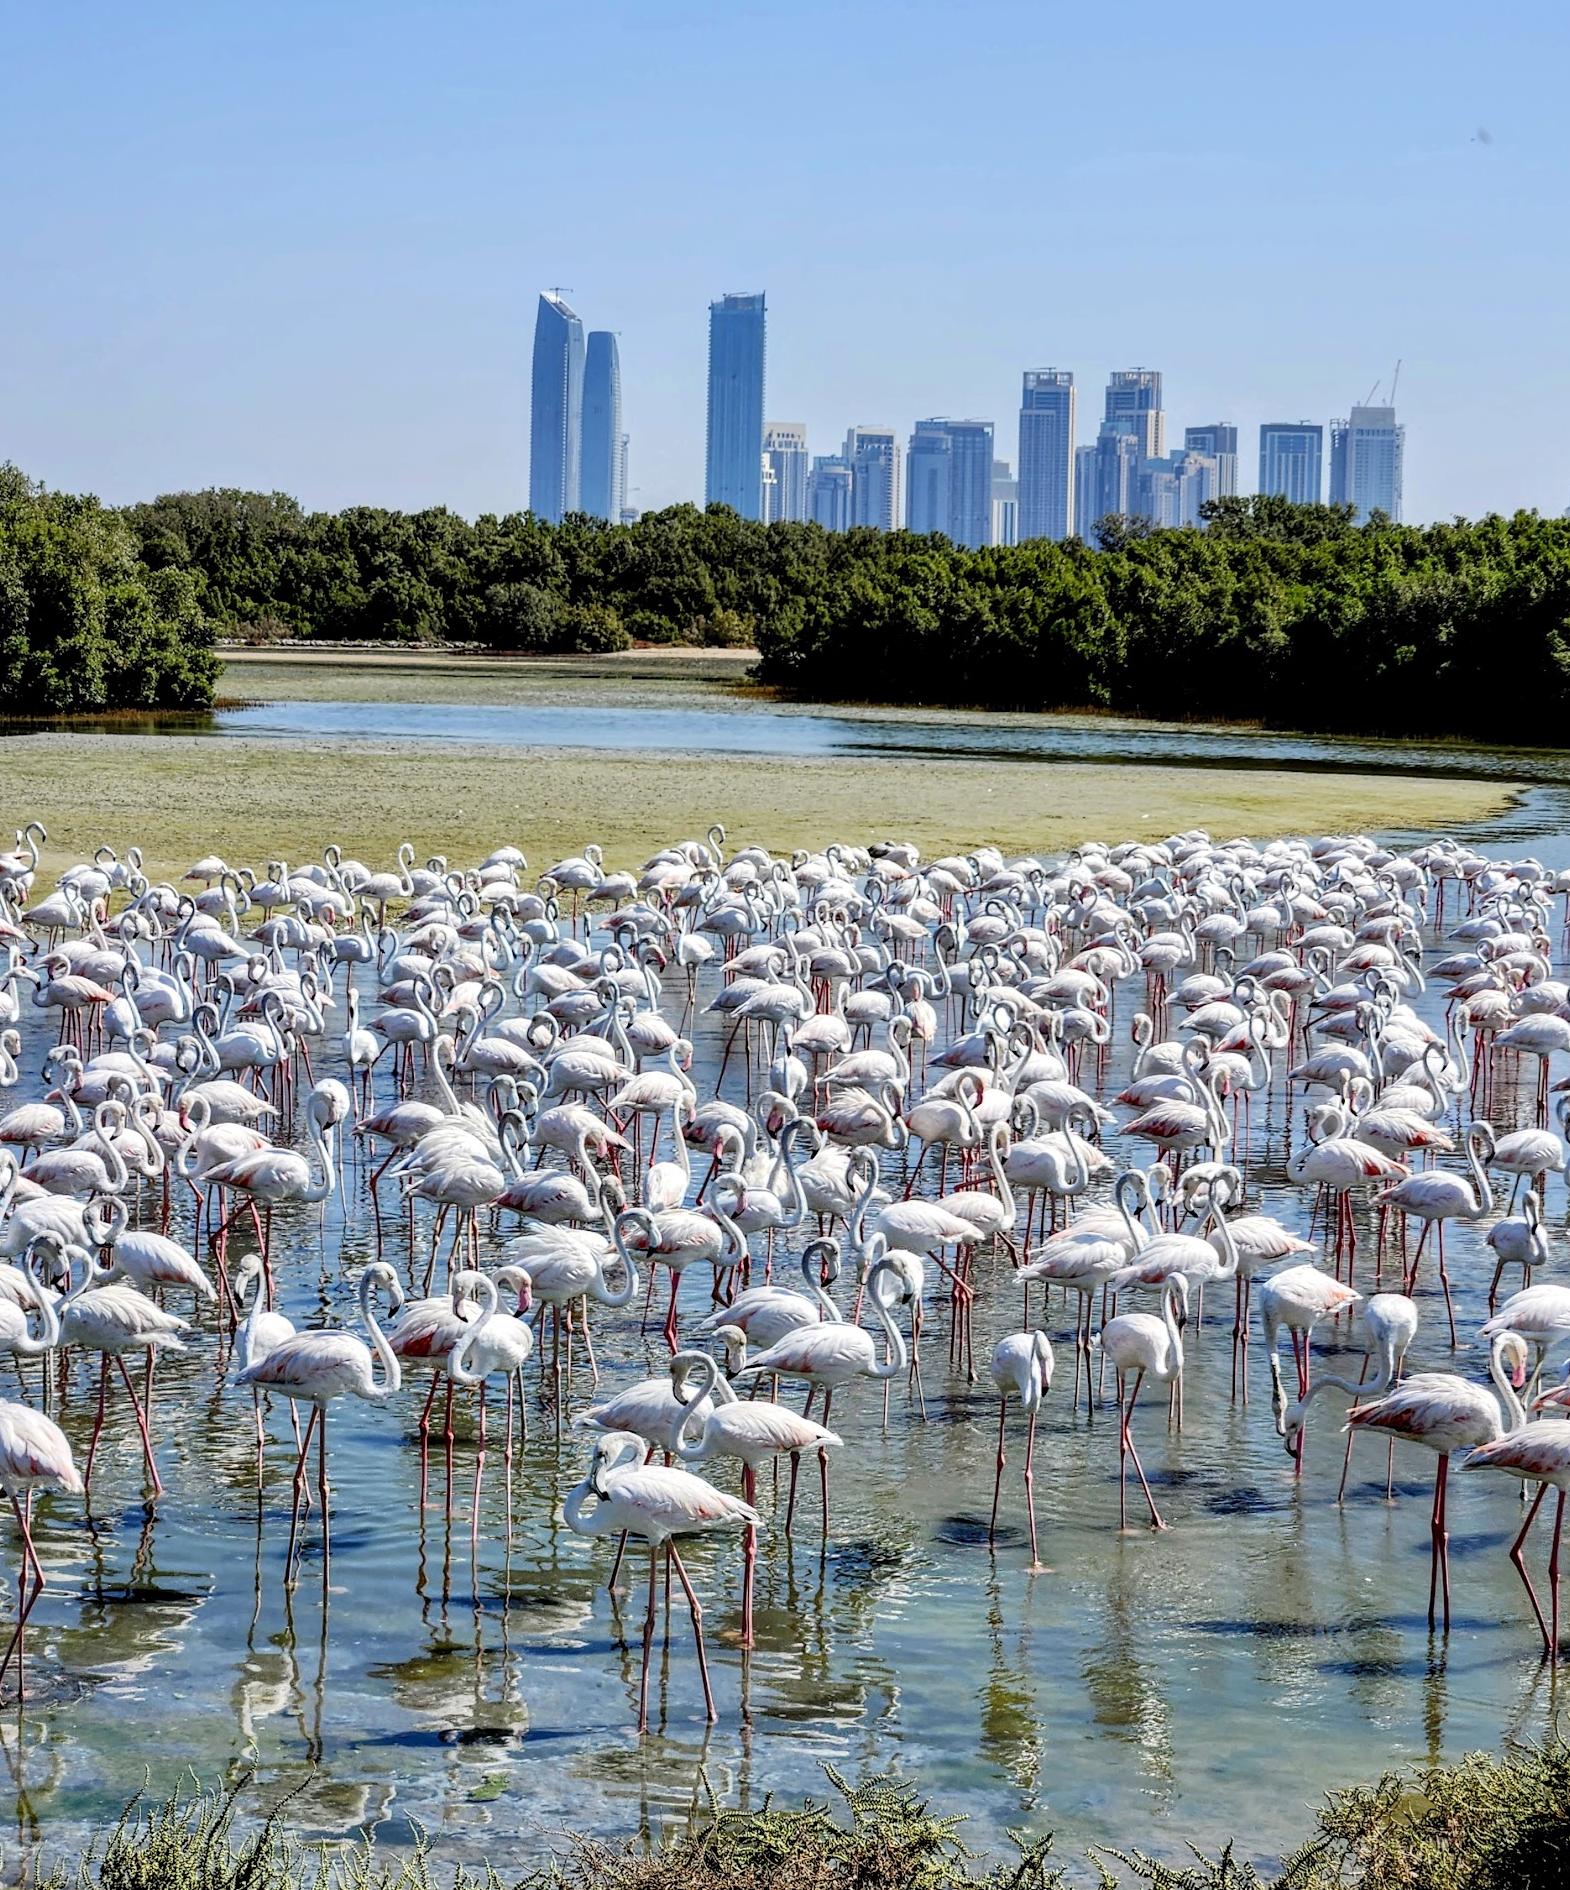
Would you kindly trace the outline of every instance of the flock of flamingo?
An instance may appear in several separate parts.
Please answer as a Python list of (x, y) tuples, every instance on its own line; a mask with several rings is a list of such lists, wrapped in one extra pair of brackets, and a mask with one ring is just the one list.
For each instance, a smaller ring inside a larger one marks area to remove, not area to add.
[[(1570, 988), (1554, 974), (1555, 904), (1570, 884), (1532, 860), (1492, 860), (1444, 838), (1396, 854), (1360, 836), (1222, 845), (1201, 832), (1012, 861), (990, 847), (932, 860), (899, 841), (777, 856), (712, 829), (620, 872), (593, 846), (537, 875), (513, 846), (467, 868), (402, 849), (391, 872), (342, 856), (255, 871), (209, 855), (169, 884), (106, 847), (41, 884), (43, 828), (32, 822), (0, 860), (0, 1330), (24, 1395), (0, 1401), (0, 1477), (20, 1536), (16, 1612), (0, 1675), (25, 1698), (25, 1628), (47, 1580), (33, 1534), (34, 1502), (88, 1497), (114, 1399), (134, 1420), (149, 1503), (163, 1492), (153, 1394), (158, 1357), (208, 1345), (255, 1434), (258, 1490), (275, 1447), (294, 1462), (285, 1580), (296, 1582), (310, 1510), (330, 1569), (329, 1413), (394, 1403), (418, 1379), (422, 1501), (438, 1421), (451, 1503), (455, 1401), (473, 1402), (475, 1531), (496, 1396), (510, 1504), (515, 1440), (538, 1405), (565, 1451), (591, 1431), (589, 1465), (562, 1512), (574, 1532), (618, 1538), (612, 1587), (630, 1537), (649, 1549), (638, 1724), (644, 1730), (662, 1567), (687, 1599), (708, 1718), (716, 1717), (698, 1596), (679, 1543), (715, 1531), (741, 1537), (741, 1645), (750, 1646), (760, 1532), (796, 1532), (801, 1460), (816, 1461), (816, 1528), (831, 1536), (830, 1463), (845, 1434), (875, 1451), (895, 1390), (921, 1422), (936, 1342), (951, 1386), (990, 1380), (998, 1407), (988, 1539), (995, 1542), (1015, 1412), (1031, 1571), (1040, 1570), (1034, 1478), (1059, 1426), (1114, 1405), (1118, 1524), (1166, 1528), (1146, 1470), (1155, 1393), (1182, 1429), (1185, 1363), (1210, 1293), (1231, 1310), (1231, 1397), (1248, 1404), (1256, 1329), (1286, 1478), (1301, 1474), (1311, 1409), (1344, 1411), (1343, 1487), (1357, 1436), (1396, 1443), (1434, 1453), (1429, 1629), (1450, 1629), (1449, 1467), (1500, 1472), (1530, 1497), (1510, 1549), (1549, 1662), (1559, 1657), (1560, 1550), (1570, 1469), (1570, 1377), (1553, 1371), (1570, 1334), (1570, 1288), (1533, 1276), (1551, 1260), (1543, 1188), (1563, 1168)], [(375, 1253), (357, 1280), (360, 1326), (295, 1326), (279, 1307), (315, 1215), (355, 1161)], [(1446, 1228), (1484, 1223), (1492, 1262), (1483, 1383), (1462, 1367)], [(1304, 1203), (1295, 1228), (1260, 1210), (1249, 1110), (1282, 1085), (1297, 1117), (1283, 1177)], [(594, 1326), (647, 1332), (651, 1375), (599, 1401)], [(1545, 1610), (1526, 1555), (1547, 1491), (1555, 1491)], [(1363, 1360), (1355, 1379), (1314, 1370), (1315, 1336)], [(697, 1087), (693, 1037), (723, 1030), (711, 1081)], [(765, 1516), (757, 1473), (787, 1459), (788, 1489)], [(1412, 1004), (1430, 985), (1445, 996), (1442, 1034)], [(1109, 1044), (1132, 1032), (1129, 1080), (1112, 1081)], [(1102, 1143), (1141, 1150), (1121, 1170)]]

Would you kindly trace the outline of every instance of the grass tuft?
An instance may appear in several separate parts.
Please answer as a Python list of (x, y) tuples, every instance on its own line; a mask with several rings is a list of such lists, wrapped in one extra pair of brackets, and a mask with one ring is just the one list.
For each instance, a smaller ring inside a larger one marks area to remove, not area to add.
[[(36, 1890), (1063, 1890), (1069, 1879), (1051, 1857), (1052, 1841), (1013, 1834), (1014, 1854), (1000, 1861), (980, 1861), (959, 1835), (964, 1819), (940, 1813), (907, 1781), (880, 1775), (854, 1785), (826, 1767), (834, 1796), (793, 1807), (729, 1808), (712, 1799), (690, 1830), (655, 1850), (569, 1835), (563, 1850), (522, 1877), (443, 1864), (423, 1834), (412, 1851), (389, 1859), (367, 1842), (351, 1848), (302, 1842), (287, 1831), (288, 1798), (275, 1805), (261, 1827), (242, 1836), (236, 1821), (247, 1780), (223, 1795), (201, 1790), (194, 1780), (153, 1805), (134, 1798), (112, 1830), (80, 1860), (39, 1876)], [(1375, 1785), (1338, 1792), (1325, 1805), (1308, 1840), (1270, 1876), (1228, 1847), (1214, 1858), (1195, 1851), (1189, 1863), (1167, 1863), (1134, 1849), (1098, 1848), (1089, 1863), (1106, 1890), (1444, 1890), (1562, 1890), (1570, 1881), (1570, 1745), (1511, 1747), (1502, 1755), (1473, 1754), (1446, 1768), (1386, 1775)]]

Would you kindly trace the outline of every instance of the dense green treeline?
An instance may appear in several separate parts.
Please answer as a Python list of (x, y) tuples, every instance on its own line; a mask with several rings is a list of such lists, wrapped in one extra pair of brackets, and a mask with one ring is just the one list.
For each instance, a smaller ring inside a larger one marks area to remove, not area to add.
[(151, 570), (141, 559), (137, 534), (127, 519), (90, 498), (45, 493), (10, 466), (0, 466), (0, 707), (17, 716), (168, 706), (202, 706), (209, 702), (218, 669), (213, 625), (202, 606), (203, 575), (179, 567)]
[(465, 642), (510, 652), (603, 651), (639, 642), (758, 646), (763, 680), (811, 696), (1034, 709), (1087, 707), (1166, 717), (1238, 719), (1323, 730), (1462, 735), (1558, 744), (1570, 704), (1570, 522), (1527, 513), (1423, 527), (1352, 523), (1347, 509), (1262, 498), (1217, 501), (1205, 530), (1151, 531), (1136, 520), (1103, 520), (1095, 547), (1075, 541), (967, 551), (937, 537), (751, 523), (722, 508), (670, 507), (624, 528), (578, 515), (552, 527), (525, 513), (465, 520), (441, 508), (411, 514), (366, 507), (311, 514), (290, 497), (226, 490), (170, 495), (113, 514), (93, 501), (43, 494), (8, 469), (0, 493), (0, 696), (15, 713), (201, 700), (212, 682), (211, 625), (226, 636)]

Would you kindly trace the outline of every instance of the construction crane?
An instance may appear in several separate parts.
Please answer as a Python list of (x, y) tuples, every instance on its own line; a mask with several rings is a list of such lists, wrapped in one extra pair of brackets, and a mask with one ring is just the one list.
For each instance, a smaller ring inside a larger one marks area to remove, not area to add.
[(1402, 362), (1400, 358), (1398, 358), (1392, 378), (1388, 400), (1388, 404), (1393, 407), (1395, 403), (1396, 390), (1398, 385)]

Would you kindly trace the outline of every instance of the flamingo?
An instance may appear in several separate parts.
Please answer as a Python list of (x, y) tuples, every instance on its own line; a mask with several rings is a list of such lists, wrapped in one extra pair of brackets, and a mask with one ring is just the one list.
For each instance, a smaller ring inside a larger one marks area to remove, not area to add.
[[(287, 1317), (266, 1305), (265, 1271), (259, 1255), (247, 1252), (238, 1265), (233, 1291), (237, 1308), (243, 1309), (248, 1286), (254, 1288), (254, 1297), (237, 1331), (237, 1358), (240, 1371), (258, 1364), (282, 1344), (296, 1336), (296, 1327)], [(257, 1489), (262, 1488), (265, 1441), (259, 1388), (253, 1385), (252, 1396), (257, 1448)], [(300, 1443), (297, 1412), (291, 1403), (290, 1412), (297, 1447)]]
[(1516, 1332), (1535, 1350), (1534, 1378), (1540, 1373), (1548, 1353), (1555, 1344), (1570, 1337), (1570, 1287), (1541, 1282), (1522, 1289), (1508, 1298), (1480, 1329), (1480, 1337), (1490, 1340), (1502, 1332)]
[(305, 1111), (307, 1127), (319, 1163), (319, 1175), (313, 1177), (310, 1160), (296, 1151), (268, 1146), (219, 1163), (205, 1171), (208, 1185), (231, 1189), (262, 1203), (265, 1211), (261, 1237), (264, 1266), (270, 1267), (272, 1217), (274, 1206), (285, 1203), (312, 1203), (327, 1200), (336, 1187), (336, 1167), (332, 1149), (331, 1103), (318, 1087), (308, 1098)]
[[(1560, 1419), (1537, 1419), (1520, 1423), (1501, 1437), (1476, 1445), (1463, 1463), (1462, 1470), (1495, 1469), (1538, 1487), (1508, 1554), (1525, 1587), (1551, 1668), (1557, 1665), (1560, 1637), (1560, 1552), (1567, 1493), (1570, 1489), (1570, 1425)], [(1523, 1559), (1525, 1543), (1549, 1486), (1556, 1489), (1555, 1515), (1548, 1569), (1550, 1588), (1550, 1618), (1546, 1620)], [(1561, 1386), (1536, 1401), (1539, 1407), (1563, 1403)]]
[[(1447, 1488), (1451, 1453), (1496, 1441), (1506, 1433), (1498, 1400), (1485, 1389), (1452, 1373), (1420, 1373), (1411, 1375), (1381, 1397), (1348, 1412), (1350, 1429), (1375, 1431), (1417, 1443), (1438, 1453), (1431, 1527), (1431, 1567), (1428, 1610), (1429, 1630), (1436, 1625), (1436, 1591), (1442, 1588), (1444, 1632), (1449, 1632), (1451, 1616), (1447, 1515)], [(1528, 1348), (1518, 1334), (1496, 1333), (1491, 1347), (1490, 1373), (1515, 1429), (1525, 1421), (1516, 1388), (1524, 1384)]]
[[(1073, 1406), (1077, 1410), (1082, 1363), (1088, 1366), (1094, 1298), (1107, 1282), (1139, 1252), (1148, 1236), (1129, 1203), (1153, 1204), (1146, 1173), (1136, 1170), (1119, 1175), (1113, 1190), (1114, 1213), (1095, 1209), (1049, 1239), (1038, 1250), (1036, 1258), (1017, 1272), (1025, 1293), (1025, 1319), (1029, 1319), (1029, 1286), (1037, 1280), (1077, 1292), (1080, 1303), (1075, 1322), (1075, 1375)], [(1087, 1401), (1091, 1395), (1089, 1374), (1086, 1370)]]
[(626, 1433), (612, 1433), (597, 1439), (588, 1473), (564, 1501), (563, 1518), (575, 1533), (592, 1537), (615, 1532), (640, 1535), (650, 1546), (648, 1608), (644, 1623), (639, 1694), (638, 1732), (648, 1731), (648, 1679), (657, 1612), (658, 1569), (662, 1553), (679, 1578), (690, 1610), (708, 1722), (718, 1720), (703, 1641), (701, 1607), (675, 1544), (677, 1537), (739, 1527), (756, 1530), (763, 1520), (751, 1505), (725, 1494), (688, 1470), (648, 1465), (646, 1440)]
[(1420, 1218), (1425, 1225), (1405, 1278), (1404, 1291), (1412, 1294), (1428, 1233), (1437, 1224), (1438, 1269), (1446, 1303), (1452, 1350), (1457, 1342), (1455, 1317), (1444, 1247), (1445, 1222), (1452, 1219), (1479, 1222), (1493, 1213), (1494, 1201), (1485, 1166), (1494, 1149), (1494, 1139), (1490, 1125), (1480, 1121), (1469, 1125), (1463, 1142), (1471, 1180), (1435, 1170), (1409, 1177), (1375, 1197), (1380, 1205)]
[[(1315, 1266), (1304, 1264), (1286, 1268), (1264, 1281), (1259, 1292), (1261, 1319), (1271, 1379), (1272, 1403), (1278, 1434), (1285, 1436), (1284, 1417), (1287, 1407), (1281, 1372), (1278, 1340), (1283, 1327), (1290, 1333), (1297, 1369), (1299, 1406), (1305, 1405), (1311, 1382), (1311, 1333), (1321, 1319), (1337, 1316), (1362, 1301), (1363, 1295)], [(1305, 1428), (1301, 1411), (1293, 1434), (1295, 1474), (1301, 1476)]]
[[(638, 1292), (639, 1276), (625, 1238), (626, 1228), (614, 1229), (612, 1243), (592, 1231), (541, 1225), (507, 1245), (508, 1268), (528, 1274), (532, 1297), (542, 1310), (550, 1308), (553, 1325), (552, 1367), (556, 1380), (555, 1406), (559, 1432), (561, 1409), (560, 1329), (564, 1314), (567, 1327), (569, 1380), (571, 1359), (572, 1306), (578, 1305), (593, 1384), (599, 1377), (589, 1325), (589, 1302), (616, 1310), (628, 1305)], [(607, 1282), (606, 1265), (612, 1258), (620, 1261), (623, 1285), (613, 1288)]]
[[(1, 1681), (15, 1658), (19, 1703), (26, 1700), (24, 1645), (27, 1622), (47, 1583), (32, 1535), (34, 1497), (38, 1488), (56, 1488), (67, 1494), (81, 1495), (85, 1487), (64, 1434), (49, 1416), (17, 1401), (0, 1400), (0, 1485), (11, 1504), (22, 1536), (22, 1560), (18, 1575), (18, 1613), (13, 1633), (0, 1662)], [(29, 1569), (33, 1578), (30, 1592), (27, 1586)]]
[[(1330, 1374), (1322, 1374), (1305, 1387), (1297, 1401), (1276, 1413), (1276, 1427), (1295, 1463), (1302, 1461), (1299, 1441), (1309, 1402), (1330, 1387), (1349, 1393), (1355, 1405), (1365, 1398), (1381, 1395), (1397, 1382), (1418, 1326), (1418, 1311), (1414, 1302), (1403, 1294), (1377, 1293), (1362, 1301), (1358, 1309), (1363, 1337), (1363, 1361), (1356, 1384)], [(1337, 1502), (1344, 1499), (1354, 1433), (1349, 1426)], [(1387, 1456), (1387, 1499), (1393, 1492), (1393, 1439)], [(1367, 1379), (1369, 1362), (1375, 1362), (1375, 1379)]]
[(1506, 1265), (1519, 1265), (1522, 1269), (1522, 1288), (1530, 1288), (1534, 1267), (1547, 1264), (1549, 1257), (1547, 1239), (1542, 1224), (1541, 1196), (1534, 1189), (1529, 1188), (1524, 1199), (1522, 1215), (1501, 1219), (1486, 1233), (1485, 1242), (1496, 1254), (1496, 1264), (1489, 1288), (1488, 1307), (1490, 1315), (1494, 1314), (1499, 1286)]
[[(705, 1462), (715, 1457), (732, 1457), (742, 1464), (742, 1500), (755, 1508), (757, 1467), (764, 1461), (786, 1453), (791, 1457), (793, 1482), (802, 1451), (839, 1448), (843, 1441), (835, 1432), (768, 1399), (739, 1400), (711, 1355), (702, 1351), (682, 1351), (671, 1357), (672, 1386), (682, 1414), (673, 1418), (663, 1445), (683, 1465)], [(753, 1591), (757, 1551), (756, 1525), (748, 1523), (744, 1533), (744, 1569), (741, 1646), (750, 1648), (754, 1643)], [(719, 1334), (732, 1349), (747, 1336), (737, 1328), (721, 1326)]]
[(1407, 1180), (1411, 1174), (1407, 1166), (1349, 1133), (1347, 1113), (1335, 1104), (1321, 1104), (1314, 1111), (1315, 1128), (1328, 1128), (1322, 1139), (1314, 1139), (1287, 1163), (1287, 1179), (1297, 1185), (1317, 1185), (1335, 1197), (1336, 1213), (1334, 1256), (1338, 1270), (1343, 1254), (1347, 1257), (1349, 1274), (1355, 1266), (1357, 1246), (1356, 1226), (1349, 1196), (1354, 1188)]
[(1034, 1497), (1033, 1461), (1037, 1416), (1052, 1379), (1054, 1359), (1050, 1341), (1044, 1332), (1036, 1329), (1007, 1336), (995, 1346), (988, 1369), (999, 1398), (999, 1421), (994, 1490), (988, 1535), (990, 1545), (995, 1539), (1002, 1475), (1006, 1464), (1005, 1439), (1008, 1400), (1013, 1396), (1027, 1416), (1027, 1440), (1023, 1476), (1029, 1522), (1031, 1557), (1028, 1573), (1045, 1572), (1039, 1558)]
[[(1105, 1324), (1093, 1340), (1113, 1361), (1116, 1372), (1119, 1409), (1119, 1464), (1120, 1530), (1126, 1530), (1126, 1461), (1131, 1456), (1150, 1510), (1151, 1526), (1160, 1532), (1168, 1528), (1157, 1509), (1130, 1433), (1130, 1421), (1140, 1388), (1147, 1376), (1161, 1383), (1174, 1384), (1183, 1370), (1184, 1352), (1179, 1320), (1187, 1315), (1188, 1283), (1181, 1271), (1170, 1274), (1162, 1286), (1160, 1318), (1147, 1313), (1119, 1314)], [(1129, 1373), (1135, 1377), (1125, 1401), (1124, 1388)]]
[[(393, 1267), (375, 1260), (363, 1270), (358, 1291), (359, 1314), (371, 1338), (371, 1346), (343, 1329), (313, 1329), (299, 1332), (236, 1374), (236, 1385), (278, 1391), (295, 1403), (311, 1406), (294, 1472), (290, 1537), (285, 1559), (285, 1585), (294, 1586), (293, 1564), (312, 1433), (319, 1428), (318, 1484), (323, 1536), (323, 1581), (327, 1583), (330, 1558), (330, 1518), (327, 1476), (327, 1411), (332, 1400), (349, 1394), (372, 1404), (384, 1403), (396, 1394), (401, 1384), (400, 1366), (376, 1317), (371, 1298), (378, 1285), (385, 1289), (394, 1310), (403, 1303), (403, 1288)], [(374, 1373), (378, 1360), (383, 1372), (379, 1381)]]
[(99, 1352), (101, 1361), (97, 1411), (84, 1471), (84, 1485), (89, 1485), (106, 1416), (111, 1359), (119, 1370), (130, 1400), (142, 1443), (145, 1462), (154, 1498), (164, 1492), (150, 1436), (150, 1418), (126, 1370), (125, 1355), (136, 1350), (146, 1354), (149, 1390), (153, 1360), (159, 1353), (184, 1351), (183, 1337), (191, 1331), (190, 1322), (166, 1311), (129, 1283), (111, 1283), (109, 1268), (102, 1268), (85, 1249), (69, 1250), (71, 1261), (83, 1261), (81, 1276), (61, 1304), (59, 1326), (60, 1344)]
[[(817, 1390), (824, 1391), (823, 1424), (828, 1425), (834, 1389), (860, 1378), (889, 1379), (907, 1368), (908, 1356), (904, 1342), (879, 1287), (882, 1278), (893, 1270), (890, 1256), (885, 1255), (868, 1271), (867, 1297), (885, 1340), (886, 1356), (880, 1361), (876, 1341), (865, 1329), (842, 1321), (824, 1321), (797, 1329), (753, 1357), (745, 1359), (731, 1375), (733, 1383), (743, 1377), (761, 1374), (803, 1378), (810, 1389), (803, 1415), (808, 1415)], [(826, 1452), (819, 1452), (824, 1537), (828, 1531), (828, 1462)], [(793, 1512), (794, 1479), (788, 1512)]]
[[(449, 1382), (460, 1388), (478, 1388), (478, 1408), (475, 1471), (471, 1508), (471, 1543), (477, 1541), (480, 1505), (487, 1446), (487, 1380), (499, 1374), (507, 1381), (507, 1403), (504, 1442), (504, 1464), (509, 1470), (513, 1460), (513, 1415), (517, 1387), (533, 1349), (534, 1333), (524, 1318), (530, 1307), (531, 1283), (527, 1272), (514, 1268), (500, 1271), (494, 1281), (480, 1272), (454, 1278), (455, 1295), (462, 1279), (466, 1290), (478, 1291), (482, 1302), (478, 1317), (471, 1322), (447, 1362)], [(516, 1292), (516, 1311), (509, 1314), (498, 1309), (498, 1287), (505, 1284)], [(511, 1516), (511, 1478), (508, 1474), (508, 1512)]]

